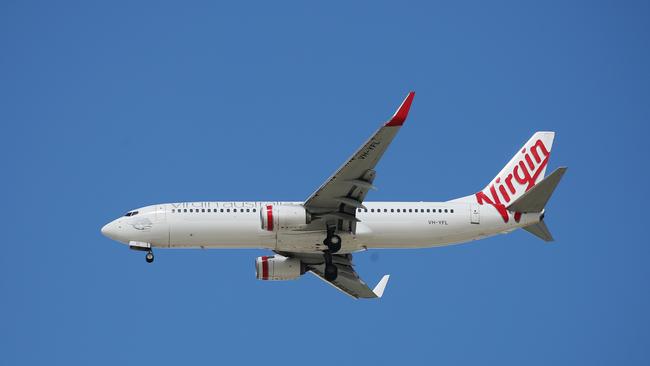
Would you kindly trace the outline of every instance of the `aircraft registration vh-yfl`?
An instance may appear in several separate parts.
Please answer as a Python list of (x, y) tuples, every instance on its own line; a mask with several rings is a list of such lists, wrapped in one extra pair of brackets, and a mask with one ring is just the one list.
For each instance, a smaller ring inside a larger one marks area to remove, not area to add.
[(101, 231), (105, 236), (128, 245), (131, 249), (146, 251), (146, 261), (150, 263), (154, 260), (153, 248), (261, 248), (273, 251), (276, 255), (257, 257), (256, 262), (257, 278), (261, 280), (294, 280), (307, 272), (311, 272), (341, 291), (355, 298), (380, 298), (385, 290), (389, 278), (386, 274), (373, 289), (360, 279), (353, 267), (351, 253), (376, 248), (428, 248), (476, 240), (522, 228), (546, 241), (554, 240), (543, 220), (545, 206), (567, 168), (561, 167), (545, 177), (555, 132), (536, 132), (487, 186), (477, 193), (444, 202), (365, 202), (366, 194), (374, 188), (375, 166), (405, 122), (414, 97), (411, 91), (390, 120), (384, 124), (329, 178), (305, 201), (293, 202), (191, 202), (158, 204), (132, 210), (104, 226)]

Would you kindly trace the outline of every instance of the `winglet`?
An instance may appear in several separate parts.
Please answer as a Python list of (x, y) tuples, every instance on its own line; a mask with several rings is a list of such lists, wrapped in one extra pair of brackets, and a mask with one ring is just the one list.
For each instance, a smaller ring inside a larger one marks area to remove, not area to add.
[(408, 115), (415, 93), (411, 90), (403, 102), (395, 113), (391, 120), (386, 123), (385, 126), (398, 126), (396, 127), (402, 126), (406, 119)]
[(387, 285), (390, 275), (384, 275), (377, 285), (374, 287), (373, 291), (378, 298), (381, 298)]

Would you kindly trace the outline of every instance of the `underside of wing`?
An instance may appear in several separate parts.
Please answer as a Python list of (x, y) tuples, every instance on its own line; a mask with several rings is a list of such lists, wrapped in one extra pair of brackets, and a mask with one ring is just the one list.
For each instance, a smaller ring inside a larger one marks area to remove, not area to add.
[(311, 256), (303, 254), (291, 253), (282, 253), (285, 255), (300, 259), (304, 261), (306, 269), (311, 272), (319, 278), (342, 292), (356, 299), (363, 298), (381, 298), (388, 281), (390, 275), (385, 275), (373, 289), (369, 288), (367, 284), (359, 277), (353, 267), (351, 254), (341, 255), (333, 255), (332, 262), (338, 269), (338, 275), (335, 280), (329, 281), (325, 278), (325, 263), (317, 263), (322, 256)]
[(340, 230), (354, 232), (355, 230), (357, 208), (363, 208), (363, 202), (369, 190), (374, 188), (372, 184), (375, 178), (375, 172), (374, 168), (405, 121), (414, 97), (414, 92), (410, 92), (391, 119), (387, 122), (365, 143), (329, 178), (306, 200), (304, 205), (318, 222), (314, 224), (323, 227), (323, 220), (327, 226), (335, 225)]

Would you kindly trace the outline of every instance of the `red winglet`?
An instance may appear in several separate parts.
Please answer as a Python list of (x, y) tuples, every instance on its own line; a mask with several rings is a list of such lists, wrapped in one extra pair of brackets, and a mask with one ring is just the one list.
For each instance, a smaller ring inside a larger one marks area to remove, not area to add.
[(406, 119), (408, 115), (415, 93), (411, 91), (404, 100), (390, 121), (385, 124), (385, 126), (402, 126)]

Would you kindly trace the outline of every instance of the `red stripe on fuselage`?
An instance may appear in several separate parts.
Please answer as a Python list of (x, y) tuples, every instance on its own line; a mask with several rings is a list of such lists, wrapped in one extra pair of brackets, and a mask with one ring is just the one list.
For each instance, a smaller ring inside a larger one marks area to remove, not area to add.
[(267, 230), (269, 231), (273, 231), (274, 227), (273, 218), (273, 209), (272, 205), (268, 205), (266, 206), (267, 214)]
[(268, 280), (268, 256), (263, 256), (262, 259), (262, 280)]

